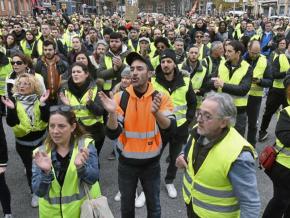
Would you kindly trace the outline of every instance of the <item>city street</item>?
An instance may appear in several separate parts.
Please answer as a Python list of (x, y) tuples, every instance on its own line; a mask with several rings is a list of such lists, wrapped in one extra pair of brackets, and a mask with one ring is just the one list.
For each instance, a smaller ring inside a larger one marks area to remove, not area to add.
[[(10, 128), (6, 126), (6, 121), (4, 121), (5, 125), (6, 134), (9, 150), (9, 165), (6, 174), (7, 181), (12, 195), (12, 212), (14, 217), (19, 218), (34, 218), (38, 217), (38, 209), (31, 208), (30, 203), (31, 199), (29, 190), (24, 172), (24, 167), (15, 149), (14, 138)], [(117, 179), (117, 161), (110, 161), (106, 159), (112, 150), (111, 146), (107, 145), (104, 145), (101, 155), (101, 172), (100, 183), (103, 195), (107, 196), (110, 207), (115, 217), (120, 217), (120, 202), (115, 202), (113, 199), (118, 190)], [(162, 169), (161, 190), (161, 199), (162, 217), (167, 218), (182, 218), (186, 217), (186, 209), (183, 201), (181, 189), (182, 185), (182, 176), (183, 172), (179, 170), (175, 183), (178, 190), (178, 198), (174, 199), (170, 199), (167, 194), (164, 183), (164, 173), (165, 175), (167, 165), (165, 161), (168, 152), (167, 148), (161, 160)], [(272, 187), (271, 182), (267, 176), (257, 167), (257, 171), (258, 185), (260, 193), (262, 205), (261, 211), (263, 211), (272, 194)], [(276, 118), (273, 118), (269, 129), (271, 133), (269, 139), (263, 144), (259, 143), (257, 149), (258, 153), (262, 149), (264, 145), (272, 143), (274, 140), (274, 126), (276, 122)], [(146, 206), (140, 209), (136, 209), (136, 217), (141, 218), (147, 217), (146, 210)]]

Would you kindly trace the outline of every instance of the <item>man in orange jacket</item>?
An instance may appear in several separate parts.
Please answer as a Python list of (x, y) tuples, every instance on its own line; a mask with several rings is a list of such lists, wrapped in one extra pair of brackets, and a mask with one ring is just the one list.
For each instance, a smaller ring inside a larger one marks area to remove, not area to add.
[(106, 131), (107, 136), (111, 139), (118, 139), (117, 149), (120, 154), (118, 170), (118, 177), (119, 189), (121, 193), (121, 213), (123, 218), (131, 218), (135, 217), (135, 194), (138, 181), (140, 179), (147, 201), (147, 209), (148, 217), (153, 218), (161, 218), (160, 193), (160, 163), (159, 161), (161, 152), (162, 144), (160, 129), (168, 131), (174, 131), (176, 127), (175, 117), (173, 113), (173, 105), (168, 95), (162, 94), (154, 90), (152, 85), (148, 80), (150, 76), (149, 63), (141, 56), (137, 52), (132, 52), (127, 57), (127, 62), (130, 66), (132, 79), (131, 85), (123, 92), (116, 95), (114, 100), (112, 94), (109, 98), (102, 91), (99, 94), (104, 107), (108, 113), (108, 119)]

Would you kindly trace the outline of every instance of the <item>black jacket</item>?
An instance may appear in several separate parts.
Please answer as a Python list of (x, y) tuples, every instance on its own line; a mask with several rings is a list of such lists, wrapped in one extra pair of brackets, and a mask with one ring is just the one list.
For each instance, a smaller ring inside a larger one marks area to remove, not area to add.
[[(203, 71), (203, 67), (204, 67), (201, 62), (202, 61), (198, 61), (196, 66), (193, 70), (190, 64), (188, 58), (182, 65), (181, 69), (186, 71), (189, 72), (191, 78), (197, 73), (195, 72), (199, 72)], [(197, 95), (202, 96), (207, 92), (207, 88), (206, 86), (208, 78), (208, 72), (206, 72), (206, 74), (202, 82), (202, 85)]]
[[(263, 77), (259, 83), (256, 84), (260, 86), (263, 87), (270, 87), (272, 86), (273, 78), (271, 70), (271, 67), (268, 61), (267, 62), (267, 66), (263, 74)], [(245, 61), (246, 61), (251, 65), (253, 70), (254, 70), (259, 59), (258, 57), (256, 60), (253, 60), (248, 57), (250, 56), (246, 56)]]
[[(171, 95), (174, 91), (183, 86), (185, 86), (185, 82), (184, 81), (183, 76), (180, 71), (176, 68), (175, 67), (174, 78), (172, 81), (167, 81), (164, 76), (164, 73), (162, 72), (161, 65), (158, 65), (156, 69), (156, 82), (163, 86), (170, 94)], [(196, 106), (196, 97), (190, 81), (189, 85), (188, 90), (185, 97), (186, 97), (187, 105), (187, 110), (186, 115), (187, 123), (190, 123), (193, 119), (195, 114)]]
[[(236, 85), (232, 84), (224, 83), (224, 85), (222, 89), (222, 92), (227, 93), (232, 95), (241, 96), (246, 96), (249, 91), (251, 87), (251, 85), (253, 74), (253, 70), (251, 66), (249, 66), (249, 67), (246, 74), (245, 75), (242, 79), (240, 83), (241, 84)], [(242, 59), (240, 59), (238, 66), (236, 66), (233, 70), (230, 63), (231, 62), (227, 61), (226, 60), (225, 65), (228, 69), (230, 73), (230, 78), (231, 78), (236, 70), (240, 67), (241, 67), (241, 63)], [(211, 74), (209, 79), (208, 81), (208, 85), (209, 89), (216, 90), (218, 90), (214, 87), (214, 83), (210, 78), (214, 77), (218, 77), (218, 70), (215, 74)], [(244, 111), (246, 107), (237, 107), (238, 113)]]

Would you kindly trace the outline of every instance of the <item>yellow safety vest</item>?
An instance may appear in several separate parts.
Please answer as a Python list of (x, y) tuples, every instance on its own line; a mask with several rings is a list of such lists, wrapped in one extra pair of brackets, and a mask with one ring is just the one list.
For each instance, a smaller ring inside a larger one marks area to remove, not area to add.
[[(218, 73), (219, 78), (220, 78), (226, 83), (235, 85), (239, 85), (241, 81), (246, 74), (250, 66), (246, 61), (242, 60), (241, 65), (238, 69), (236, 69), (231, 78), (229, 77), (230, 73), (228, 68), (225, 66), (225, 62), (219, 66)], [(248, 98), (248, 94), (244, 95), (246, 96), (239, 96), (231, 95), (234, 101), (234, 103), (237, 107), (242, 106), (246, 106), (247, 104)], [(220, 88), (219, 87), (218, 92), (222, 92), (222, 89)]]
[[(89, 144), (92, 143), (92, 139), (87, 138), (81, 139), (75, 143), (72, 153), (71, 158), (65, 177), (64, 182), (62, 188), (56, 178), (55, 171), (52, 167), (52, 171), (54, 175), (54, 179), (51, 183), (50, 189), (48, 194), (41, 198), (39, 198), (39, 218), (79, 218), (81, 206), (86, 198), (83, 184), (78, 177), (77, 171), (76, 167), (74, 163), (76, 156), (80, 148), (84, 147), (88, 147)], [(100, 187), (98, 182), (97, 182), (91, 186), (90, 190), (90, 194), (92, 198), (96, 198), (101, 195)], [(41, 146), (41, 148), (37, 148), (34, 153), (40, 149), (48, 150), (48, 147)], [(48, 151), (48, 155), (51, 156), (51, 151)]]
[(186, 204), (192, 203), (194, 212), (201, 218), (236, 218), (240, 216), (239, 203), (234, 193), (232, 185), (228, 177), (228, 174), (233, 164), (241, 153), (244, 147), (248, 147), (254, 156), (255, 154), (254, 148), (232, 127), (231, 127), (227, 135), (222, 140), (212, 147), (200, 168), (195, 174), (193, 164), (194, 163), (193, 154), (195, 144), (195, 140), (193, 138), (189, 152), (187, 156), (188, 166), (184, 173), (183, 182), (183, 197)]
[[(112, 62), (112, 58), (106, 55), (104, 59), (105, 61), (106, 69), (109, 69), (113, 67)], [(103, 89), (107, 91), (112, 89), (112, 79), (108, 80), (105, 80), (104, 84)]]
[[(279, 58), (280, 72), (283, 72), (284, 73), (288, 71), (290, 66), (289, 67), (289, 62), (286, 55), (284, 54), (279, 54), (279, 55), (275, 53), (273, 60), (273, 63), (277, 57)], [(273, 83), (273, 87), (276, 88), (283, 89), (285, 88), (283, 83), (284, 79), (274, 79)]]
[(11, 64), (9, 63), (3, 66), (0, 66), (0, 95), (3, 96), (6, 94), (6, 79), (10, 73), (11, 73), (13, 69)]
[[(191, 81), (193, 89), (194, 90), (200, 90), (201, 87), (204, 79), (206, 75), (207, 70), (206, 69), (204, 66), (203, 67), (200, 61), (200, 65), (202, 66), (202, 71), (196, 71), (196, 72), (192, 78), (191, 77)], [(200, 96), (196, 95), (197, 103), (197, 108), (199, 108), (202, 102), (202, 96)]]
[(155, 77), (152, 77), (151, 80), (152, 86), (153, 84), (154, 89), (162, 93), (168, 94), (170, 96), (174, 106), (174, 110), (173, 111), (176, 117), (177, 126), (179, 127), (180, 126), (186, 122), (187, 103), (186, 98), (186, 94), (189, 88), (190, 80), (189, 78), (185, 77), (183, 77), (183, 78), (185, 85), (175, 90), (170, 94), (162, 85), (157, 82)]
[(39, 100), (37, 100), (34, 105), (33, 112), (34, 110), (34, 123), (32, 124), (30, 119), (27, 114), (24, 108), (22, 103), (18, 101), (16, 101), (16, 107), (17, 113), (20, 123), (12, 128), (13, 132), (14, 132), (15, 136), (19, 138), (25, 136), (31, 132), (41, 131), (46, 129), (47, 125), (47, 123), (41, 120), (40, 115), (40, 110), (39, 108), (40, 104)]
[[(254, 69), (253, 70), (253, 78), (255, 78), (262, 79), (267, 66), (267, 60), (265, 56), (261, 55), (260, 56), (258, 60)], [(254, 96), (259, 96), (259, 97), (263, 96), (263, 87), (260, 86), (256, 84), (252, 83), (251, 86), (251, 88), (249, 92), (249, 95)]]
[(136, 52), (139, 53), (140, 49), (139, 42), (138, 42), (136, 50), (135, 47), (134, 47), (132, 42), (130, 38), (128, 41), (128, 48), (130, 48), (132, 52)]
[[(212, 73), (213, 67), (212, 59), (209, 55), (208, 58), (206, 57), (202, 60), (206, 62), (209, 75)], [(225, 62), (225, 58), (223, 57), (221, 57), (220, 65), (221, 64), (224, 62)]]
[(43, 53), (43, 42), (40, 38), (37, 42), (37, 51), (39, 56), (41, 56)]
[(66, 44), (68, 52), (72, 50), (72, 39), (74, 36), (78, 36), (78, 34), (74, 33), (75, 34), (70, 34), (68, 31), (68, 30), (63, 34), (63, 38), (62, 36), (64, 44)]
[(204, 57), (203, 58), (204, 54), (204, 48), (205, 46), (206, 45), (202, 44), (199, 50), (199, 54), (200, 52), (198, 59), (199, 60), (201, 61)]
[(92, 98), (92, 100), (94, 100), (97, 94), (97, 87), (93, 87), (95, 88), (90, 89), (84, 94), (80, 100), (80, 102), (69, 90), (65, 90), (65, 96), (68, 98), (70, 106), (71, 106), (74, 111), (75, 114), (77, 119), (84, 125), (87, 126), (91, 126), (96, 123), (99, 122), (99, 123), (103, 123), (103, 117), (101, 116), (96, 116), (88, 110), (86, 106), (87, 102), (88, 95), (91, 94)]
[(151, 63), (154, 69), (158, 68), (157, 67), (160, 63), (160, 56), (158, 55), (152, 58), (151, 59)]
[(27, 45), (27, 41), (24, 39), (20, 41), (20, 45), (22, 49), (24, 54), (29, 57), (31, 57), (32, 52), (35, 42), (33, 42), (31, 46)]
[[(276, 146), (275, 146), (277, 151), (284, 147), (277, 156), (276, 161), (277, 162), (282, 165), (290, 169), (290, 149), (289, 147), (285, 147), (284, 146), (280, 141), (279, 139), (276, 139)], [(287, 119), (290, 119), (290, 106), (288, 106), (283, 109), (284, 110), (287, 112), (289, 118)]]

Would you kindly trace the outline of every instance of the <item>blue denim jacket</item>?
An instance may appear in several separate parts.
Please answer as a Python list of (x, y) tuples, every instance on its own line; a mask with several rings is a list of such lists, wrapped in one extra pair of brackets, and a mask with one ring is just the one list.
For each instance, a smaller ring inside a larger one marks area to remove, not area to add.
[[(94, 145), (95, 144), (89, 144), (88, 147), (89, 151), (89, 155), (88, 159), (84, 165), (84, 166), (77, 170), (78, 176), (80, 179), (90, 185), (94, 184), (99, 178), (98, 158), (96, 149)], [(43, 172), (33, 161), (32, 172), (32, 187), (33, 193), (40, 197), (44, 196), (48, 193), (50, 189), (51, 183), (55, 178), (53, 173), (48, 174), (48, 175)], [(52, 150), (51, 155), (52, 164), (56, 175), (58, 175), (58, 174), (60, 170), (60, 163), (57, 159), (56, 154), (56, 150)], [(71, 156), (73, 147), (73, 143), (71, 146), (71, 150), (69, 155)]]

